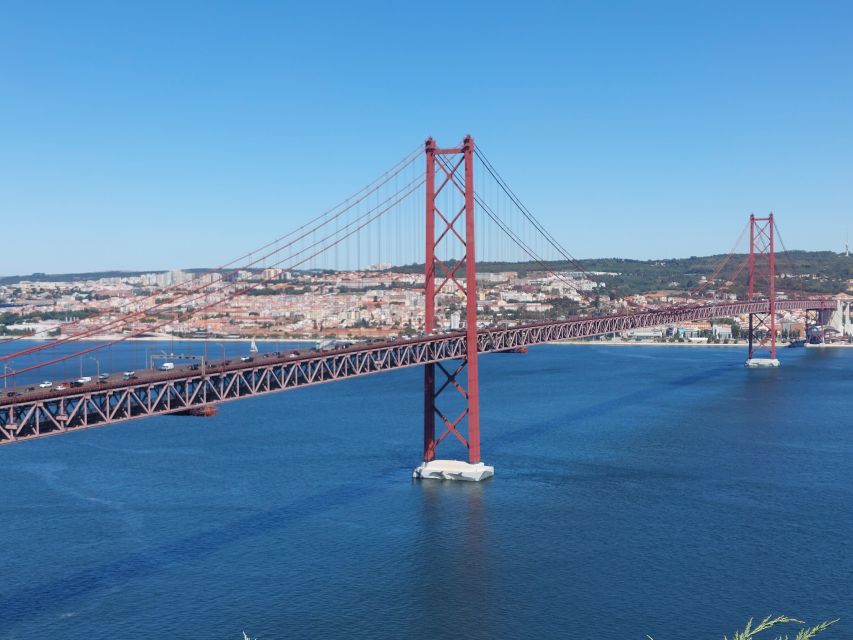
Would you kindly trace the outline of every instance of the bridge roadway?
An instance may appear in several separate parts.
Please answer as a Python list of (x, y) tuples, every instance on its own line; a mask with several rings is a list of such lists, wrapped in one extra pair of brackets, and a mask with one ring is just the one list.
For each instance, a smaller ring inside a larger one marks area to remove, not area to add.
[[(151, 416), (184, 412), (223, 402), (358, 376), (464, 357), (467, 346), (464, 330), (390, 341), (362, 343), (343, 349), (258, 355), (250, 362), (215, 361), (207, 364), (203, 372), (183, 366), (170, 371), (149, 370), (139, 371), (134, 379), (108, 379), (62, 390), (25, 387), (10, 388), (0, 399), (0, 445)], [(478, 351), (486, 353), (563, 340), (590, 337), (675, 323), (769, 312), (768, 300), (665, 308), (658, 310), (603, 316), (582, 317), (505, 327), (491, 327), (478, 330)], [(828, 310), (837, 308), (834, 299), (777, 300), (776, 310)]]

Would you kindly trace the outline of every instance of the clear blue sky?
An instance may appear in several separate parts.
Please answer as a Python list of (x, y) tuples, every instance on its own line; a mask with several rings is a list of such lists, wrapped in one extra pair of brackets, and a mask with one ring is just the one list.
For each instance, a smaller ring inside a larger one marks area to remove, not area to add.
[(853, 209), (853, 2), (612, 2), (591, 0), (570, 2), (232, 2), (4, 2), (0, 8), (0, 274), (214, 266), (292, 227), (361, 186), (431, 134), (448, 145), (470, 132), (534, 212), (576, 256), (670, 257), (726, 252), (750, 211), (776, 211), (789, 248), (841, 250)]

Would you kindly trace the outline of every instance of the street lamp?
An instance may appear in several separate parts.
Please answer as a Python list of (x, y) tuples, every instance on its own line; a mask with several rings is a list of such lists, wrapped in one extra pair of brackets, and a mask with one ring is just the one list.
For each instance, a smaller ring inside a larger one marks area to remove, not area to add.
[(96, 362), (96, 368), (97, 374), (96, 372), (97, 377), (100, 377), (100, 366), (99, 359), (93, 356), (89, 356), (88, 358)]
[(9, 371), (10, 372), (14, 373), (14, 369), (8, 365), (4, 363), (4, 389), (7, 388), (8, 379), (6, 375)]

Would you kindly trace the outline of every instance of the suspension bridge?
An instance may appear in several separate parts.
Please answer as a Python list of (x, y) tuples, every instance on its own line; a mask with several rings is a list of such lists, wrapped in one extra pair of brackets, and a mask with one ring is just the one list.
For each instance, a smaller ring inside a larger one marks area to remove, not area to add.
[[(568, 269), (587, 283), (596, 280), (530, 212), (469, 135), (458, 146), (441, 148), (431, 139), (346, 200), (295, 229), (232, 261), (119, 308), (110, 308), (65, 330), (59, 339), (8, 345), (0, 358), (6, 390), (0, 400), (0, 444), (8, 444), (158, 415), (205, 415), (219, 403), (415, 366), (424, 369), (422, 464), (415, 470), (416, 477), (479, 480), (491, 476), (494, 470), (481, 460), (478, 355), (558, 341), (587, 338), (693, 321), (748, 316), (747, 366), (777, 366), (777, 314), (801, 310), (819, 326), (838, 310), (837, 300), (816, 296), (778, 297), (776, 291), (778, 230), (773, 215), (751, 216), (742, 236), (749, 231), (749, 251), (739, 266), (732, 263), (735, 247), (700, 284), (687, 292), (687, 303), (640, 309), (628, 305), (603, 311), (591, 301), (604, 293), (600, 288), (581, 287)], [(422, 264), (422, 275), (411, 295), (419, 309), (416, 335), (365, 341), (331, 349), (269, 352), (232, 360), (204, 358), (193, 364), (133, 371), (130, 375), (83, 378), (74, 385), (7, 385), (19, 375), (33, 376), (72, 359), (90, 358), (117, 344), (153, 331), (220, 318), (225, 302), (267, 286), (274, 275), (245, 279), (245, 274), (270, 274), (300, 270), (329, 274), (370, 271), (381, 279), (384, 265)], [(586, 312), (575, 316), (508, 323), (485, 319), (487, 305), (478, 295), (477, 266), (485, 262), (527, 262), (554, 288), (577, 302)], [(467, 461), (440, 460), (436, 455), (447, 439), (458, 441)], [(719, 299), (719, 293), (740, 283), (743, 275), (747, 284), (740, 299)], [(447, 322), (451, 307), (461, 316), (458, 329)], [(705, 297), (713, 284), (714, 298)]]

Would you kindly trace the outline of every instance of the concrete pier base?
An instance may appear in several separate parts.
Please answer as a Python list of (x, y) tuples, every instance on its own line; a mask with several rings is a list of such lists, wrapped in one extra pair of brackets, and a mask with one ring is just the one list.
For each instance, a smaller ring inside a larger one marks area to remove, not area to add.
[(750, 358), (745, 361), (745, 366), (751, 368), (774, 367), (779, 367), (780, 363), (778, 359), (774, 358)]
[(413, 478), (420, 479), (426, 479), (449, 480), (478, 482), (494, 476), (494, 467), (486, 465), (482, 462), (474, 464), (456, 460), (435, 460), (423, 463), (416, 468), (413, 473)]

